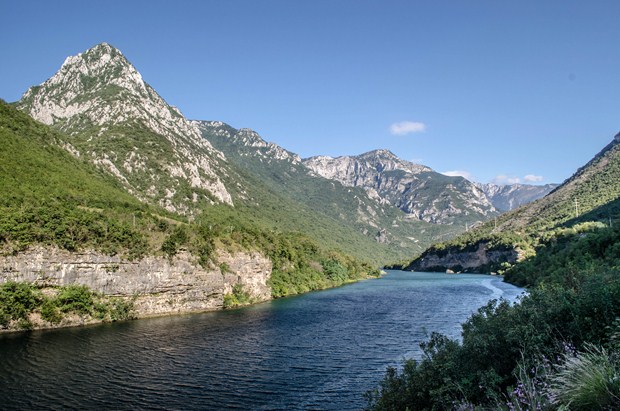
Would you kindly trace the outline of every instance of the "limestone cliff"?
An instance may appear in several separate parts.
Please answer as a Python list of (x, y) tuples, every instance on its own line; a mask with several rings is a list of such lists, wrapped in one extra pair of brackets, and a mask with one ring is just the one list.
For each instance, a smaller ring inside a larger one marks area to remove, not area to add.
[(220, 251), (217, 259), (225, 270), (217, 267), (206, 270), (195, 263), (193, 258), (188, 252), (181, 252), (171, 260), (164, 257), (149, 256), (137, 261), (128, 261), (115, 256), (109, 256), (93, 251), (88, 251), (73, 253), (55, 248), (34, 247), (15, 256), (0, 257), (0, 282), (12, 281), (26, 281), (45, 287), (75, 284), (85, 285), (94, 290), (110, 296), (135, 297), (135, 310), (138, 317), (157, 315), (215, 310), (223, 307), (224, 295), (232, 292), (232, 286), (239, 283), (255, 302), (271, 299), (271, 290), (267, 282), (271, 274), (271, 261), (259, 253), (239, 252), (232, 254)]
[(425, 253), (403, 269), (405, 270), (427, 272), (444, 272), (449, 270), (456, 272), (488, 272), (494, 270), (501, 264), (505, 262), (512, 264), (520, 259), (520, 254), (518, 250), (513, 248), (509, 249), (488, 249), (488, 243), (478, 243), (476, 248), (472, 250), (448, 249), (441, 252), (434, 251)]

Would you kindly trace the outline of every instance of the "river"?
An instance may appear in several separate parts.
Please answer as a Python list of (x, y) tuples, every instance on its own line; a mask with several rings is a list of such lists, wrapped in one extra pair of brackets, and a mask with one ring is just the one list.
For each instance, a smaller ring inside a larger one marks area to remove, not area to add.
[(236, 310), (157, 318), (85, 327), (0, 335), (0, 409), (170, 409), (197, 410), (244, 409), (263, 410), (324, 409), (343, 410), (364, 408), (363, 392), (376, 387), (388, 366), (397, 366), (405, 358), (421, 356), (419, 346), (434, 330), (458, 338), (461, 324), (471, 313), (491, 299), (503, 297), (513, 302), (523, 290), (504, 283), (497, 277), (463, 274), (455, 275), (390, 271), (386, 276), (333, 289), (274, 301)]

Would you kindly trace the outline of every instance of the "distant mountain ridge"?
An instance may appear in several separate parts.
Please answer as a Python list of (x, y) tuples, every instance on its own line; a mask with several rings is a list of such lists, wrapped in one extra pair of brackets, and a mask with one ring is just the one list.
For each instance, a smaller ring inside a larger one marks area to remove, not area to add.
[(446, 242), (435, 244), (406, 266), (409, 270), (432, 271), (443, 270), (483, 272), (493, 271), (514, 263), (534, 254), (537, 246), (546, 239), (552, 238), (563, 230), (584, 223), (595, 223), (601, 225), (612, 225), (620, 216), (620, 132), (609, 144), (569, 178), (544, 197), (500, 216), (496, 219)]
[[(15, 105), (36, 119), (68, 134), (62, 146), (75, 156), (87, 159), (117, 178), (127, 191), (141, 200), (193, 218), (213, 204), (242, 206), (243, 210), (268, 225), (312, 231), (317, 238), (324, 238), (329, 226), (333, 228), (332, 241), (354, 244), (359, 240), (360, 254), (378, 256), (388, 251), (391, 259), (409, 249), (418, 252), (434, 241), (449, 237), (499, 214), (481, 189), (462, 177), (449, 177), (435, 172), (428, 167), (401, 160), (388, 150), (376, 150), (362, 155), (337, 158), (319, 157), (303, 160), (296, 154), (263, 139), (251, 129), (235, 129), (220, 121), (189, 121), (174, 107), (167, 104), (147, 83), (120, 51), (105, 42), (67, 59), (55, 75), (40, 85), (31, 87)], [(275, 205), (279, 203), (287, 218), (281, 218)]]
[(473, 183), (483, 191), (489, 200), (499, 212), (504, 212), (512, 210), (543, 197), (560, 185), (558, 184), (533, 185), (523, 184), (511, 184), (501, 185), (490, 183)]
[(302, 161), (318, 175), (338, 181), (347, 186), (364, 188), (370, 196), (381, 202), (391, 204), (420, 220), (441, 224), (458, 224), (462, 225), (479, 223), (499, 214), (542, 197), (558, 185), (551, 184), (540, 186), (521, 184), (503, 185), (475, 183), (461, 177), (448, 176), (438, 173), (426, 166), (402, 160), (388, 150), (379, 149), (355, 156), (342, 156), (334, 158), (327, 156), (314, 156)]

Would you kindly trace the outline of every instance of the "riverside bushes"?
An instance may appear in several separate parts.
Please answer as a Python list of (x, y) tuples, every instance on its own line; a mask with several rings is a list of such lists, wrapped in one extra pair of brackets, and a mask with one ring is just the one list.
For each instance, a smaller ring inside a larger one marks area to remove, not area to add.
[(462, 342), (435, 334), (423, 345), (424, 357), (419, 360), (406, 360), (401, 369), (390, 368), (377, 389), (366, 394), (369, 410), (441, 410), (445, 409), (568, 410), (620, 410), (620, 257), (616, 246), (620, 243), (620, 230), (597, 226), (584, 230), (565, 231), (559, 236), (552, 236), (537, 251), (537, 255), (512, 268), (506, 278), (532, 287), (527, 295), (514, 305), (501, 301), (494, 301), (479, 309), (463, 326)]
[(133, 318), (133, 301), (107, 296), (94, 292), (85, 286), (73, 285), (58, 287), (45, 293), (34, 285), (26, 282), (10, 282), (4, 283), (0, 287), (0, 328), (18, 328), (27, 329), (33, 327), (33, 319), (38, 313), (42, 320), (50, 324), (59, 324), (67, 315), (77, 315), (85, 319), (91, 318), (103, 321), (119, 321)]

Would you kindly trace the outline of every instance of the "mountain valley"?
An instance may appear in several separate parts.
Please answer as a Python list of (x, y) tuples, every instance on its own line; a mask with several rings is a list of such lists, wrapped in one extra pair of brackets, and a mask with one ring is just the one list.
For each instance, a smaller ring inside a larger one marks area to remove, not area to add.
[[(402, 160), (387, 150), (376, 150), (362, 155), (333, 158), (322, 156), (305, 159), (273, 143), (269, 143), (251, 129), (236, 129), (220, 121), (187, 120), (178, 109), (167, 104), (118, 50), (104, 42), (84, 52), (67, 58), (59, 71), (41, 85), (31, 87), (16, 104), (2, 104), (3, 139), (7, 148), (3, 173), (7, 194), (0, 234), (4, 282), (28, 280), (51, 289), (81, 284), (101, 293), (127, 299), (133, 294), (141, 296), (135, 302), (137, 316), (167, 312), (157, 299), (164, 295), (157, 284), (135, 277), (135, 269), (145, 263), (164, 282), (173, 284), (170, 311), (200, 310), (233, 306), (337, 285), (379, 273), (375, 267), (416, 255), (437, 241), (449, 239), (500, 214), (490, 198), (498, 198), (510, 207), (545, 193), (546, 187), (494, 188), (492, 192), (461, 177), (447, 177), (427, 167)], [(119, 288), (109, 284), (134, 276), (133, 285)], [(2, 321), (6, 326), (29, 320), (28, 316)], [(184, 275), (191, 272), (203, 280), (188, 283)], [(255, 260), (257, 269), (246, 269)], [(37, 165), (23, 171), (23, 164)], [(57, 256), (51, 260), (42, 257), (46, 254)]]

